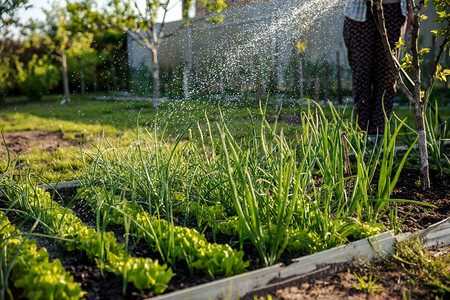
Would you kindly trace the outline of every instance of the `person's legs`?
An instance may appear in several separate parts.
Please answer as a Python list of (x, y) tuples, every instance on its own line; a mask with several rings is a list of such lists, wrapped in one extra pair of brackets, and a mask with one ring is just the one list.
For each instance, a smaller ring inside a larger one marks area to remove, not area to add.
[[(384, 132), (385, 118), (385, 112), (388, 119), (391, 113), (396, 95), (396, 76), (388, 60), (382, 43), (380, 34), (378, 34), (376, 38), (377, 41), (375, 45), (376, 51), (373, 67), (374, 76), (373, 89), (373, 97), (371, 103), (371, 110), (372, 112), (369, 118), (369, 134), (381, 134)], [(384, 10), (384, 15), (386, 28), (391, 49), (394, 49), (395, 44), (404, 33), (405, 18), (401, 12), (400, 4), (389, 4), (383, 6)], [(398, 57), (399, 51), (397, 50), (397, 59)]]
[(347, 49), (349, 64), (352, 71), (352, 83), (354, 103), (355, 104), (354, 113), (354, 118), (358, 120), (358, 125), (362, 130), (366, 131), (370, 115), (370, 102), (372, 82), (372, 66), (373, 54), (372, 52), (375, 35), (373, 20), (367, 20), (364, 22), (360, 22), (354, 21), (348, 18), (345, 18), (343, 32), (345, 44)]

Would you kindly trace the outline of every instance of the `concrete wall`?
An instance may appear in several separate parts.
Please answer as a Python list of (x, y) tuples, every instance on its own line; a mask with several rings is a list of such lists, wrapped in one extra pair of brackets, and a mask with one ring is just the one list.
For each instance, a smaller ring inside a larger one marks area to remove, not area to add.
[[(225, 21), (221, 24), (206, 23), (206, 15), (194, 17), (192, 25), (163, 40), (159, 52), (160, 67), (177, 71), (182, 65), (189, 69), (196, 79), (204, 84), (204, 88), (217, 88), (221, 83), (236, 88), (254, 88), (255, 79), (255, 55), (260, 63), (260, 69), (271, 70), (275, 73), (280, 86), (289, 84), (289, 66), (292, 61), (292, 44), (301, 41), (306, 41), (307, 45), (304, 57), (309, 62), (327, 60), (333, 69), (336, 59), (336, 52), (340, 53), (341, 63), (343, 67), (344, 87), (350, 84), (350, 80), (345, 47), (342, 36), (343, 16), (343, 0), (316, 1), (306, 0), (276, 0), (224, 11)], [(151, 67), (150, 52), (129, 39), (128, 47), (130, 64), (134, 69), (142, 66)], [(431, 22), (435, 16), (430, 8), (426, 13), (430, 16), (423, 26), (423, 44), (431, 45), (431, 35), (427, 33), (437, 25)], [(166, 33), (172, 32), (184, 24), (179, 21), (166, 24)]]

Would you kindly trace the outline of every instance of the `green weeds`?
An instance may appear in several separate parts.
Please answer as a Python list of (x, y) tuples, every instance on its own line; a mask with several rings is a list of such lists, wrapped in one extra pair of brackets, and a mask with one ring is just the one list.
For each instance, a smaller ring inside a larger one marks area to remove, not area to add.
[(365, 293), (370, 294), (377, 292), (381, 292), (382, 291), (382, 287), (378, 285), (376, 285), (377, 279), (372, 277), (372, 274), (368, 277), (367, 281), (361, 276), (355, 273), (354, 274), (358, 280), (358, 284), (353, 284), (353, 288), (361, 291)]
[(435, 165), (438, 169), (441, 174), (445, 173), (444, 172), (444, 168), (450, 168), (450, 161), (448, 156), (444, 152), (444, 144), (446, 141), (450, 141), (450, 137), (448, 123), (450, 118), (440, 122), (438, 105), (436, 101), (435, 106), (435, 111), (433, 114), (431, 110), (427, 112), (425, 120), (425, 125), (427, 136), (428, 150), (432, 158)]
[(443, 257), (433, 257), (428, 250), (422, 247), (420, 242), (416, 240), (411, 240), (409, 241), (397, 244), (396, 251), (394, 255), (394, 259), (410, 277), (412, 285), (421, 284), (431, 287), (437, 297), (444, 299), (450, 295), (450, 255), (448, 254)]

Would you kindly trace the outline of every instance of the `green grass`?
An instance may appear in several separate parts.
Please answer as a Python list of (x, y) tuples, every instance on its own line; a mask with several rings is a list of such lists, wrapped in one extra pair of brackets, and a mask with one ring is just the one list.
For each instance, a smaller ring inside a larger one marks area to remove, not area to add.
[[(179, 133), (180, 129), (193, 121), (198, 121), (202, 127), (206, 125), (204, 115), (205, 110), (210, 120), (215, 121), (219, 119), (218, 103), (194, 102), (173, 102), (160, 104), (159, 110), (155, 110), (149, 102), (131, 102), (93, 101), (87, 97), (73, 96), (72, 103), (61, 106), (58, 101), (28, 104), (16, 106), (11, 105), (3, 109), (0, 113), (0, 127), (5, 131), (38, 130), (52, 132), (56, 131), (69, 132), (80, 132), (88, 134), (99, 134), (104, 130), (107, 135), (116, 134), (121, 131), (132, 130), (138, 126), (146, 128), (152, 128), (157, 127), (161, 132), (174, 137)], [(246, 125), (252, 124), (251, 114), (256, 115), (259, 109), (257, 104), (250, 106), (237, 104), (221, 106), (225, 118), (231, 123), (230, 127), (234, 128), (238, 136), (245, 136), (247, 129)], [(293, 106), (289, 107), (283, 107), (283, 113), (294, 114), (299, 109)], [(286, 124), (287, 131), (294, 133), (296, 126)], [(268, 115), (276, 116), (276, 108), (272, 107)]]
[[(0, 127), (5, 131), (38, 130), (52, 132), (56, 131), (69, 132), (80, 132), (98, 134), (104, 131), (109, 135), (117, 134), (119, 131), (132, 130), (138, 125), (142, 127), (153, 128), (156, 124), (157, 128), (165, 128), (165, 134), (176, 136), (182, 128), (193, 121), (199, 121), (202, 127), (206, 126), (204, 112), (205, 110), (211, 123), (220, 119), (219, 102), (173, 102), (160, 104), (159, 110), (153, 109), (152, 104), (147, 102), (132, 102), (94, 101), (91, 96), (74, 95), (70, 104), (60, 105), (58, 95), (52, 95), (40, 102), (30, 103), (23, 105), (13, 105), (14, 101), (10, 101), (8, 107), (2, 108), (0, 115)], [(259, 110), (258, 103), (252, 103), (247, 102), (243, 104), (220, 104), (223, 114), (236, 137), (244, 136), (248, 131), (246, 126), (251, 124), (251, 116), (257, 116)], [(407, 125), (413, 126), (413, 114), (412, 109), (394, 109), (395, 113), (402, 119), (407, 117)], [(282, 114), (300, 114), (300, 106), (291, 104), (285, 104), (282, 109)], [(281, 121), (286, 136), (294, 135), (298, 125), (290, 125)], [(274, 106), (268, 106), (267, 117), (275, 117), (278, 109)], [(450, 116), (450, 111), (440, 110), (440, 117), (444, 120)], [(351, 117), (351, 107), (345, 111), (345, 117)], [(325, 115), (330, 115), (329, 109), (324, 108)]]
[[(20, 98), (10, 98), (6, 100), (7, 105), (0, 112), (0, 130), (7, 132), (30, 130), (39, 130), (47, 132), (63, 132), (66, 139), (82, 137), (83, 142), (97, 142), (100, 137), (104, 135), (110, 139), (114, 137), (116, 145), (127, 146), (131, 145), (135, 140), (137, 127), (153, 132), (157, 132), (162, 138), (174, 141), (188, 124), (193, 124), (189, 134), (184, 137), (198, 141), (202, 139), (200, 132), (209, 130), (206, 116), (211, 123), (221, 120), (219, 107), (222, 112), (223, 118), (227, 123), (228, 130), (233, 133), (234, 139), (238, 141), (245, 139), (250, 136), (249, 128), (260, 129), (259, 118), (259, 104), (249, 102), (228, 104), (224, 103), (199, 101), (162, 103), (156, 111), (149, 102), (132, 102), (94, 101), (92, 96), (73, 95), (71, 104), (59, 105), (60, 95), (50, 95), (42, 101), (18, 105)], [(74, 148), (68, 150), (61, 150), (56, 153), (46, 153), (36, 150), (31, 153), (25, 153), (21, 155), (21, 162), (35, 166), (33, 173), (44, 174), (47, 179), (53, 181), (58, 179), (65, 180), (74, 178), (72, 169), (78, 170), (80, 155), (74, 154), (78, 149)], [(301, 124), (290, 124), (281, 121), (278, 125), (287, 140), (293, 140), (301, 130)], [(307, 108), (296, 104), (284, 104), (282, 108), (282, 115), (296, 115), (299, 119), (302, 112)], [(406, 123), (403, 129), (409, 126), (413, 127), (413, 114), (411, 109), (396, 109), (395, 113), (401, 119), (407, 117)], [(403, 130), (399, 134), (399, 144), (406, 143), (412, 143), (414, 139), (413, 134)], [(271, 122), (275, 119), (279, 111), (276, 105), (268, 105), (266, 115)], [(220, 133), (216, 126), (211, 126), (211, 135), (215, 137), (215, 141), (206, 141), (207, 145), (212, 142), (220, 143)], [(338, 109), (344, 120), (351, 117), (351, 107), (346, 110)], [(443, 120), (450, 116), (450, 111), (441, 110), (439, 114)], [(323, 107), (324, 115), (331, 117), (332, 113), (328, 107)], [(4, 170), (6, 162), (4, 158), (0, 162), (0, 167)]]
[(33, 181), (40, 184), (50, 182), (60, 182), (76, 179), (75, 171), (80, 171), (83, 165), (81, 159), (80, 151), (77, 149), (72, 147), (70, 148), (60, 148), (53, 152), (41, 151), (37, 148), (33, 149), (30, 153), (22, 154), (9, 161), (6, 159), (0, 159), (0, 172), (4, 172), (10, 163), (9, 168), (14, 170), (13, 173), (14, 178), (19, 181), (28, 173), (32, 174)]

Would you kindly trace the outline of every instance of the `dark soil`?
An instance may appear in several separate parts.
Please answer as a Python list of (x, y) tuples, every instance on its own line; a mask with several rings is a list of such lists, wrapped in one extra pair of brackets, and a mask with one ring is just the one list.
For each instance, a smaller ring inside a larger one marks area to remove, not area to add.
[(418, 183), (420, 176), (418, 170), (404, 169), (390, 199), (404, 199), (413, 200), (435, 205), (438, 208), (433, 208), (417, 205), (401, 203), (398, 204), (399, 218), (407, 217), (400, 228), (404, 232), (412, 232), (423, 229), (450, 216), (450, 173), (441, 175), (436, 171), (430, 170), (431, 189), (423, 192)]
[(266, 116), (266, 120), (270, 123), (274, 123), (277, 119), (278, 122), (284, 122), (288, 124), (301, 124), (301, 120), (300, 116), (293, 114), (281, 114), (277, 117), (279, 118), (272, 116)]

